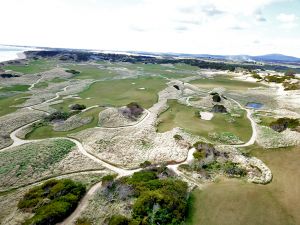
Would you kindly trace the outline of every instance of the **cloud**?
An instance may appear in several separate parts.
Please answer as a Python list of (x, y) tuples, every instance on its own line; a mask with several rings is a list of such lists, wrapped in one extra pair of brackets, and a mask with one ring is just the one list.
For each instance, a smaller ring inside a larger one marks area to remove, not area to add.
[(298, 18), (295, 14), (289, 14), (281, 13), (277, 16), (277, 20), (281, 23), (280, 26), (281, 28), (288, 29), (292, 29), (298, 26), (297, 22)]
[(281, 13), (277, 16), (277, 20), (283, 23), (293, 23), (298, 19), (296, 15), (294, 14), (289, 14)]
[(254, 13), (256, 21), (261, 22), (266, 22), (267, 20), (263, 15), (261, 11), (262, 10), (258, 10)]

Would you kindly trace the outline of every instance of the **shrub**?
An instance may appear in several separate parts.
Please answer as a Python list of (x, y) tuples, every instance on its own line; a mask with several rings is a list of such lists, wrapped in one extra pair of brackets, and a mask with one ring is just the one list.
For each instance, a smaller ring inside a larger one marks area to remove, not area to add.
[(220, 102), (221, 100), (221, 96), (220, 98), (219, 94), (215, 94), (217, 95), (213, 95), (212, 100), (213, 98), (213, 102)]
[(75, 223), (75, 225), (92, 225), (91, 221), (87, 218), (85, 217), (81, 217), (83, 218), (78, 218)]
[(151, 162), (149, 161), (145, 161), (139, 165), (141, 166), (139, 167), (145, 168), (151, 166)]
[(116, 215), (112, 216), (110, 220), (108, 225), (128, 225), (130, 220), (124, 216), (120, 215)]
[(66, 70), (64, 71), (75, 75), (80, 74), (80, 71), (79, 71), (72, 69), (68, 69), (70, 70)]
[(246, 175), (247, 173), (245, 169), (238, 167), (238, 164), (234, 163), (230, 161), (229, 161), (225, 163), (223, 167), (224, 167), (224, 171), (227, 175), (231, 176), (235, 176), (242, 177)]
[(284, 75), (286, 76), (295, 77), (296, 71), (292, 69), (290, 69), (286, 71)]
[(288, 128), (294, 129), (298, 127), (300, 124), (299, 120), (298, 119), (294, 119), (283, 117), (285, 118), (280, 118), (275, 121), (271, 122), (269, 126), (274, 130), (278, 132), (281, 132), (287, 129)]
[(69, 215), (76, 207), (79, 201), (85, 192), (85, 187), (80, 183), (75, 182), (69, 179), (63, 179), (61, 180), (52, 180), (48, 181), (41, 185), (37, 187), (30, 189), (18, 203), (18, 208), (24, 210), (33, 212), (34, 216), (24, 222), (25, 225), (34, 224), (53, 224), (57, 223), (61, 221)]
[(70, 116), (72, 114), (65, 112), (58, 111), (53, 113), (52, 113), (49, 115), (45, 117), (45, 121), (61, 120), (67, 120)]
[(71, 110), (82, 110), (86, 109), (86, 106), (82, 104), (73, 104), (75, 105), (71, 105), (70, 109), (71, 107)]
[(254, 71), (251, 75), (253, 78), (261, 80), (262, 78), (260, 75), (255, 72)]
[(203, 151), (196, 151), (193, 153), (193, 157), (198, 160), (200, 160), (204, 158), (205, 158), (205, 152)]
[(181, 136), (182, 135), (176, 134), (172, 137), (176, 140), (179, 141), (179, 140), (183, 140), (183, 137)]
[(130, 115), (127, 116), (131, 117), (136, 117), (140, 116), (143, 112), (144, 110), (139, 104), (135, 102), (132, 102), (128, 104), (127, 107), (129, 110)]
[(103, 176), (101, 180), (103, 183), (110, 182), (114, 180), (116, 176), (114, 175), (105, 175), (107, 176)]

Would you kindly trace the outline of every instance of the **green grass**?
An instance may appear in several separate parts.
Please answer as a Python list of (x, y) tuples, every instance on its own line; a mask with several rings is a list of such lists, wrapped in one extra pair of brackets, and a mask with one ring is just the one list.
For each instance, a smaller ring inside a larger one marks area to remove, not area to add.
[[(50, 166), (62, 160), (72, 149), (75, 145), (74, 143), (68, 140), (53, 140), (51, 141), (43, 142), (32, 144), (28, 144), (20, 146), (5, 152), (0, 152), (0, 181), (4, 180), (8, 177), (12, 177), (12, 175), (19, 177), (28, 176), (28, 171), (32, 171), (29, 173), (39, 173), (48, 170)], [(4, 185), (1, 181), (0, 183)]]
[(29, 65), (9, 65), (4, 67), (5, 70), (11, 70), (16, 72), (20, 72), (26, 74), (31, 74), (43, 72), (51, 69), (55, 67), (57, 61), (45, 59), (40, 59), (38, 60), (32, 60), (27, 64)]
[(248, 183), (234, 179), (224, 180), (218, 183), (211, 184), (201, 191), (197, 190), (192, 193), (190, 212), (187, 222), (188, 225), (280, 225), (291, 225), (300, 224), (300, 197), (299, 193), (300, 187), (300, 149), (299, 146), (291, 149), (287, 148), (285, 149), (269, 150), (257, 149), (252, 152), (253, 155), (263, 160), (270, 168), (273, 174), (273, 179), (271, 183), (267, 185), (260, 185)]
[(58, 83), (66, 81), (67, 80), (62, 78), (56, 77), (55, 78), (50, 81), (50, 82), (54, 83)]
[(255, 83), (243, 81), (236, 80), (230, 79), (232, 78), (226, 75), (221, 75), (217, 76), (212, 79), (202, 79), (191, 81), (190, 83), (198, 87), (205, 89), (211, 89), (216, 88), (223, 87), (231, 91), (245, 91), (249, 88), (261, 87), (265, 85), (263, 85), (259, 83)]
[(27, 91), (30, 86), (31, 85), (11, 85), (13, 86), (8, 86), (0, 88), (0, 92), (23, 92)]
[(195, 116), (196, 109), (192, 107), (189, 107), (179, 103), (175, 100), (169, 100), (167, 104), (171, 107), (159, 116), (160, 123), (157, 128), (159, 132), (165, 132), (170, 130), (176, 127), (180, 127), (193, 134), (197, 135), (202, 136), (209, 139), (208, 134), (214, 132), (219, 132), (217, 133), (226, 132), (230, 132), (240, 138), (244, 142), (248, 141), (251, 136), (252, 132), (250, 122), (247, 118), (244, 111), (241, 118), (235, 118), (235, 122), (231, 123), (226, 121), (226, 117), (227, 118), (231, 117), (227, 114), (215, 113), (213, 119), (209, 121), (202, 120)]
[(0, 97), (0, 116), (2, 116), (16, 111), (19, 108), (13, 107), (15, 106), (23, 103), (26, 101), (26, 97), (30, 96), (27, 94), (21, 93), (23, 94), (19, 94), (7, 97)]
[[(135, 79), (112, 80), (97, 82), (93, 84), (86, 90), (80, 93), (79, 96), (83, 99), (65, 99), (63, 103), (52, 106), (58, 109), (68, 110), (70, 104), (83, 104), (87, 106), (101, 105), (124, 106), (131, 102), (135, 102), (139, 103), (142, 107), (147, 108), (151, 107), (155, 103), (157, 102), (157, 93), (161, 90), (166, 87), (165, 80), (161, 78), (149, 77), (142, 77)], [(141, 90), (138, 88), (145, 88), (145, 90)]]
[(96, 79), (94, 80), (106, 78), (111, 78), (117, 75), (116, 72), (111, 71), (106, 69), (100, 69), (96, 66), (92, 65), (68, 65), (67, 67), (68, 69), (73, 70), (80, 71), (80, 74), (75, 75), (74, 78), (79, 79)]
[(38, 89), (47, 88), (48, 87), (48, 83), (46, 82), (38, 82), (38, 83), (34, 85), (34, 89)]
[(82, 112), (82, 117), (91, 117), (93, 118), (91, 122), (90, 123), (77, 128), (69, 131), (54, 131), (52, 128), (52, 126), (48, 125), (36, 128), (32, 131), (26, 135), (26, 139), (41, 139), (53, 137), (65, 137), (72, 133), (75, 133), (81, 131), (85, 129), (96, 127), (98, 123), (98, 118), (99, 112), (103, 109), (101, 108), (94, 108), (92, 109), (87, 111), (83, 113)]

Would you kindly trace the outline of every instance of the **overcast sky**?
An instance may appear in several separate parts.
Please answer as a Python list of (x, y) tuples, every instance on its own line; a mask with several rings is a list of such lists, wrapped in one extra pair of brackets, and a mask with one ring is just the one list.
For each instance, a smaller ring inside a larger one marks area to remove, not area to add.
[(300, 57), (300, 0), (0, 0), (0, 17), (1, 25), (0, 44), (8, 44), (79, 48), (88, 48), (106, 50), (125, 50), (163, 52), (191, 53), (226, 54), (245, 54), (256, 55), (274, 53), (279, 53)]

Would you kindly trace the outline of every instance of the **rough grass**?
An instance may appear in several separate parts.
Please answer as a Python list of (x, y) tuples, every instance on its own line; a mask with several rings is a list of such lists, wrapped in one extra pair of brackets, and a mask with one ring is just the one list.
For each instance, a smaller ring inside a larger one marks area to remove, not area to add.
[(300, 224), (300, 197), (299, 193), (300, 187), (300, 150), (299, 146), (292, 149), (280, 149), (269, 151), (259, 149), (255, 150), (252, 154), (263, 160), (272, 171), (273, 175), (273, 179), (271, 183), (265, 186), (247, 183), (233, 179), (223, 181), (210, 185), (202, 191), (197, 190), (193, 192), (191, 202), (191, 212), (188, 217), (188, 224), (197, 225), (254, 225), (291, 225)]
[(56, 139), (57, 140), (46, 141), (33, 144), (26, 144), (6, 151), (0, 152), (0, 183), (2, 188), (6, 187), (13, 186), (15, 182), (18, 182), (18, 179), (29, 179), (35, 174), (40, 174), (51, 169), (51, 166), (65, 158), (68, 153), (75, 147), (74, 143), (68, 140)]
[(6, 70), (11, 70), (16, 72), (20, 72), (26, 74), (31, 74), (43, 72), (55, 67), (55, 65), (56, 61), (52, 60), (42, 59), (38, 59), (40, 60), (33, 60), (29, 61), (28, 65), (8, 65), (3, 68)]
[(0, 97), (0, 116), (2, 116), (16, 111), (19, 108), (13, 107), (19, 105), (23, 103), (27, 100), (28, 94), (20, 93), (22, 94), (19, 94), (7, 97)]
[(234, 91), (245, 91), (249, 89), (250, 88), (260, 87), (264, 86), (264, 85), (257, 83), (229, 79), (232, 78), (225, 75), (221, 75), (223, 76), (216, 76), (212, 79), (202, 79), (191, 81), (190, 83), (198, 87), (205, 89), (221, 88), (222, 87), (226, 88), (227, 90)]
[(36, 128), (26, 135), (26, 139), (41, 139), (53, 137), (64, 137), (70, 135), (68, 134), (75, 133), (81, 131), (85, 129), (96, 127), (98, 124), (98, 118), (99, 112), (103, 109), (101, 108), (96, 108), (89, 110), (81, 114), (82, 117), (91, 117), (93, 118), (90, 123), (69, 131), (54, 131), (52, 127), (52, 126), (49, 125), (43, 126)]
[(234, 117), (235, 121), (231, 123), (227, 121), (230, 116), (225, 114), (218, 113), (214, 113), (213, 119), (209, 121), (203, 120), (195, 116), (195, 111), (198, 111), (195, 108), (186, 106), (177, 102), (176, 100), (171, 100), (167, 102), (170, 107), (166, 112), (162, 113), (159, 117), (160, 122), (157, 128), (159, 132), (165, 132), (170, 130), (176, 127), (180, 127), (193, 134), (202, 136), (208, 139), (211, 139), (209, 134), (216, 132), (218, 133), (229, 132), (237, 136), (241, 140), (245, 142), (251, 137), (252, 131), (250, 123), (246, 116), (245, 111), (240, 118), (235, 118)]
[(80, 73), (75, 75), (74, 77), (77, 79), (94, 79), (96, 80), (106, 78), (111, 78), (117, 75), (115, 72), (110, 71), (106, 69), (101, 69), (96, 66), (92, 65), (67, 65), (68, 69), (73, 70), (80, 71)]
[(12, 85), (14, 86), (9, 86), (0, 88), (0, 92), (23, 92), (27, 91), (30, 86), (28, 85)]
[[(112, 80), (97, 82), (93, 84), (86, 90), (80, 93), (79, 96), (83, 99), (65, 99), (63, 103), (52, 106), (58, 109), (68, 110), (69, 105), (76, 104), (83, 104), (87, 106), (87, 107), (95, 105), (116, 106), (122, 106), (126, 105), (131, 102), (136, 102), (140, 104), (143, 108), (148, 108), (157, 102), (157, 93), (161, 90), (166, 87), (165, 80), (161, 78), (149, 77), (139, 77), (141, 78), (134, 79)], [(138, 89), (140, 88), (145, 88), (145, 90)]]

